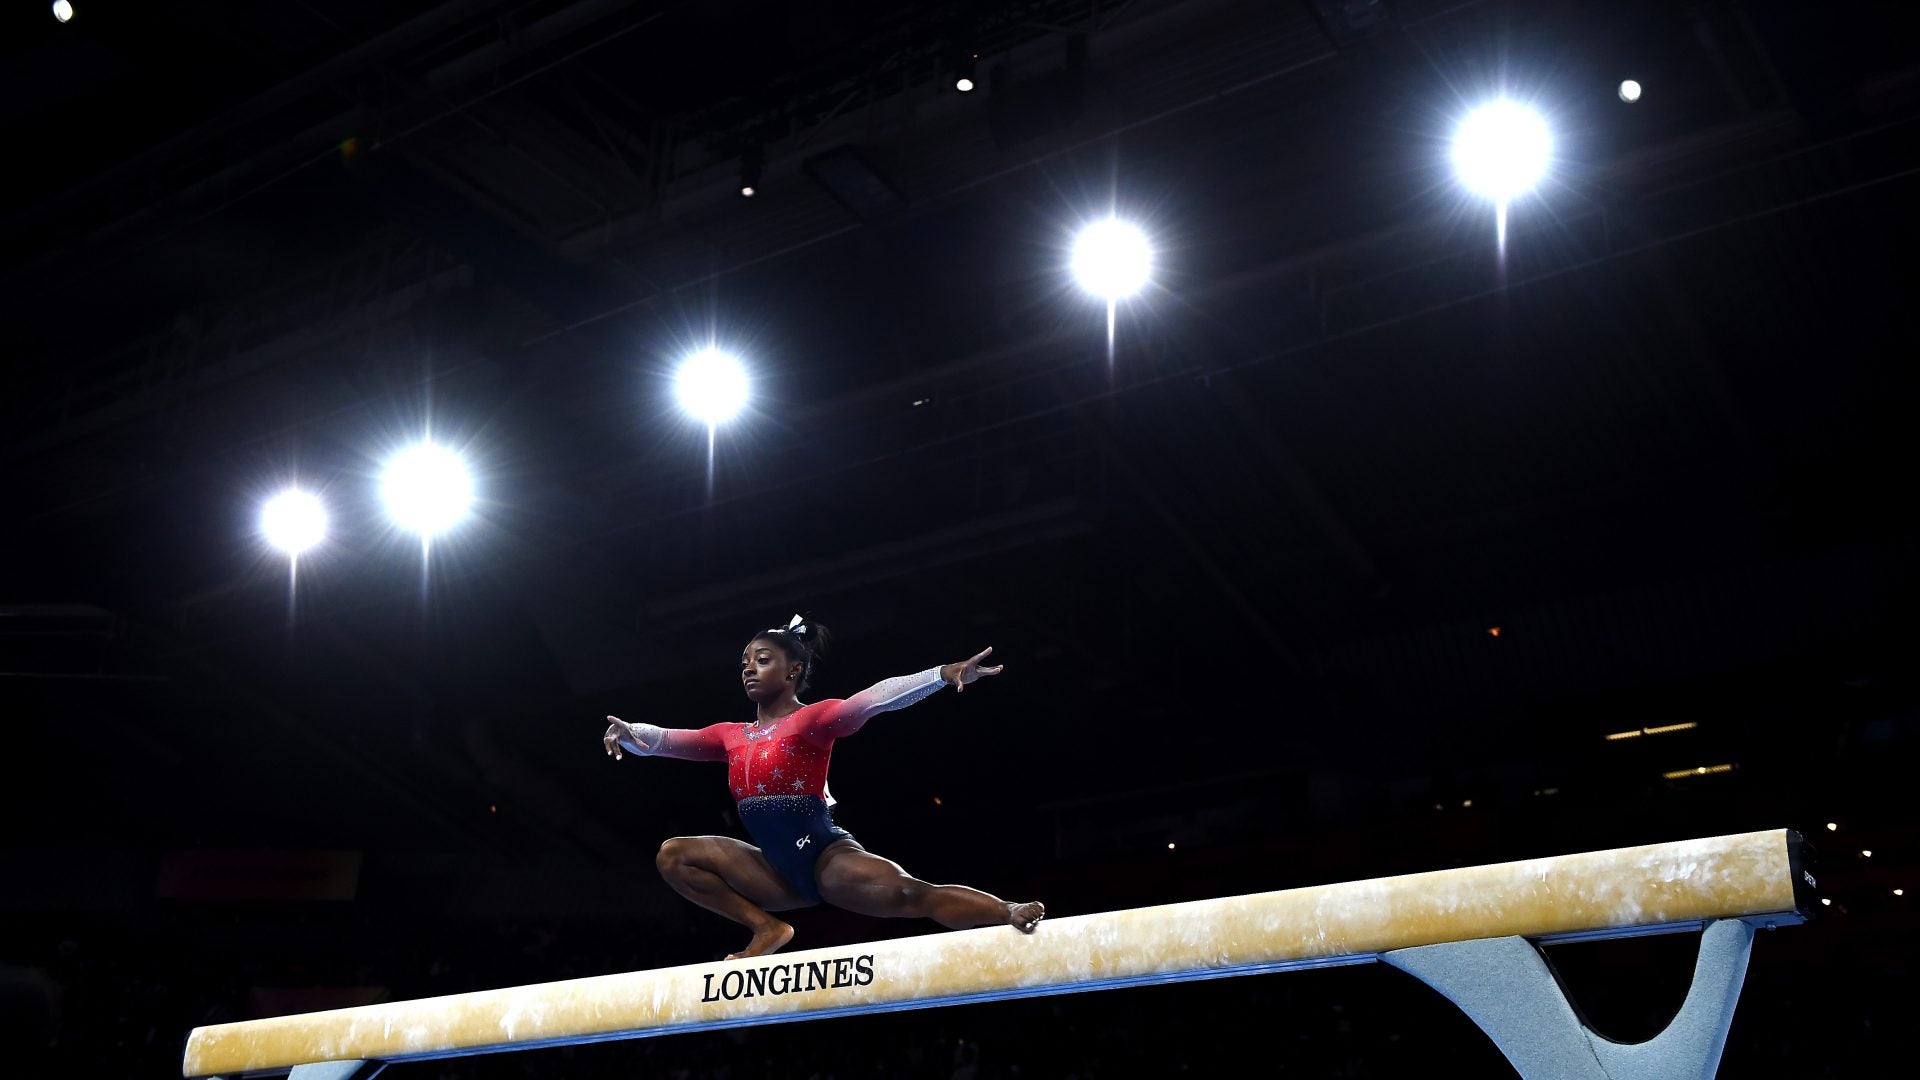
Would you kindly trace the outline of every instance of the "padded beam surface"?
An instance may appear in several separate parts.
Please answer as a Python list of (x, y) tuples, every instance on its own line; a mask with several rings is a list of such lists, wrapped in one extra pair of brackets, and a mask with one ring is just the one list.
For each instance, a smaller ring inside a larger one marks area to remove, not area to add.
[(188, 1039), (182, 1074), (197, 1077), (341, 1060), (395, 1061), (843, 1015), (1377, 960), (1383, 952), (1458, 941), (1510, 936), (1546, 940), (1653, 933), (1733, 917), (1770, 925), (1798, 922), (1789, 831), (1774, 830), (1048, 920), (1031, 936), (996, 927), (479, 992), (197, 1028)]

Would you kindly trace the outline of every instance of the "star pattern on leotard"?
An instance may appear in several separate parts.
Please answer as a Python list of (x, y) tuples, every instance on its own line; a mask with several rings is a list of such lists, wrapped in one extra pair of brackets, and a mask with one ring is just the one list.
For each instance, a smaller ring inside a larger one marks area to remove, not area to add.
[(832, 716), (808, 705), (801, 712), (770, 722), (756, 722), (727, 727), (721, 739), (729, 762), (728, 787), (738, 801), (758, 797), (818, 795), (825, 799), (825, 785), (832, 740), (823, 745), (815, 741), (832, 721)]

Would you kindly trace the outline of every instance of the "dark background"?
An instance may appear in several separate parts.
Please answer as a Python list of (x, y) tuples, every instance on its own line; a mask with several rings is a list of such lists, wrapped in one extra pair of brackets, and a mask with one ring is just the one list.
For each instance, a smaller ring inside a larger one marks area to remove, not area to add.
[[(601, 755), (604, 714), (681, 727), (745, 718), (732, 660), (751, 633), (805, 610), (840, 636), (816, 680), (828, 697), (994, 645), (1004, 677), (879, 720), (836, 755), (841, 824), (918, 875), (1042, 899), (1059, 915), (1788, 825), (1818, 846), (1823, 919), (1760, 938), (1722, 1075), (1857, 1076), (1906, 1051), (1893, 1032), (1912, 1005), (1915, 751), (1914, 294), (1920, 79), (1904, 4), (1158, 0), (938, 5), (299, 0), (281, 5), (84, 3), (70, 25), (16, 3), (2, 32), (6, 169), (0, 563), (0, 998), (10, 1075), (171, 1075), (191, 1026), (283, 1012), (708, 960), (739, 946), (739, 930), (678, 900), (651, 866), (666, 836), (739, 830), (716, 769)], [(1284, 1076), (1396, 1076), (1448, 1061), (1489, 1076), (1508, 1068), (1463, 1015), (1401, 974), (1374, 966), (392, 1067), (389, 1076), (1217, 1076), (1237, 1062)], [(1468, 106), (1504, 90), (1552, 117), (1558, 163), (1495, 251), (1491, 210), (1453, 184), (1445, 141)], [(1555, 947), (1553, 956), (1604, 1034), (1650, 1036), (1683, 993), (1693, 937)], [(482, 500), (470, 525), (422, 552), (387, 526), (373, 490), (381, 457), (428, 426), (472, 460)], [(1071, 231), (1112, 209), (1143, 222), (1159, 247), (1154, 286), (1122, 307), (1109, 359), (1102, 306), (1065, 279)], [(711, 338), (754, 365), (756, 401), (715, 443), (671, 408), (672, 363)], [(329, 497), (333, 539), (289, 570), (255, 535), (259, 501), (292, 480)], [(931, 930), (813, 910), (795, 915), (801, 948)], [(975, 51), (979, 91), (953, 91), (954, 57)], [(742, 162), (759, 158), (757, 196), (739, 196)]]

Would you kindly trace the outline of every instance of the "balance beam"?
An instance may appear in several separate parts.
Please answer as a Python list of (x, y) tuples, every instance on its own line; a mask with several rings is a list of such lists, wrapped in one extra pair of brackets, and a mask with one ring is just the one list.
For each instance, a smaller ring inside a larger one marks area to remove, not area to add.
[[(1482, 1025), (1525, 1075), (1582, 1078), (1712, 1076), (1745, 969), (1753, 927), (1797, 924), (1803, 917), (1799, 835), (1773, 830), (1047, 920), (1031, 936), (995, 927), (200, 1027), (187, 1040), (182, 1073), (187, 1078), (292, 1068), (296, 1079), (369, 1076), (385, 1063), (915, 1008), (1380, 961), (1427, 980)], [(1683, 1029), (1708, 1028), (1700, 1047), (1667, 1045), (1660, 1058), (1710, 1056), (1705, 1069), (1605, 1071), (1589, 1033), (1558, 992), (1538, 944), (1688, 930), (1707, 929), (1693, 992), (1676, 1023), (1654, 1042), (1623, 1050), (1645, 1050)], [(1545, 1058), (1536, 1053), (1547, 1029), (1558, 1032)], [(1516, 1010), (1515, 1001), (1537, 998), (1548, 1004)], [(1598, 1061), (1603, 1071), (1578, 1071)]]

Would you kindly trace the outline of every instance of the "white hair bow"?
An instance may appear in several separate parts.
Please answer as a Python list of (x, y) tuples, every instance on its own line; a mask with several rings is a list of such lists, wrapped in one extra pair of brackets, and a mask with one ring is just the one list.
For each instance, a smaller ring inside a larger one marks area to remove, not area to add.
[(783, 632), (796, 635), (804, 635), (808, 628), (801, 614), (794, 614), (786, 628), (773, 628), (768, 632)]

